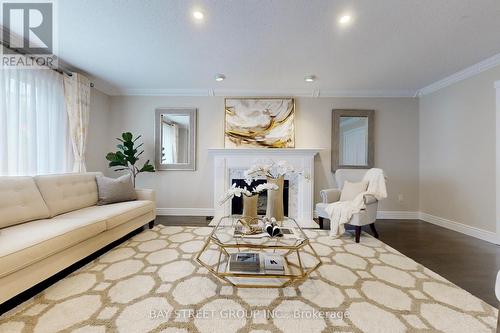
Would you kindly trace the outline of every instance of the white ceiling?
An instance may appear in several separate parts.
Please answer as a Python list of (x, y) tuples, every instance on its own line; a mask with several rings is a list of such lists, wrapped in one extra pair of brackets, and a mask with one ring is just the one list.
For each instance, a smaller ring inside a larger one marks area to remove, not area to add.
[[(98, 86), (110, 93), (151, 93), (168, 91), (181, 94), (198, 90), (243, 91), (361, 91), (392, 95), (406, 95), (473, 64), (500, 53), (500, 0), (302, 0), (150, 0), (146, 1), (120, 0), (59, 0), (59, 56), (71, 65), (92, 75)], [(340, 28), (336, 20), (345, 12), (353, 16), (353, 24), (346, 28)], [(203, 22), (193, 22), (192, 13), (193, 9), (200, 9), (205, 15)], [(306, 74), (316, 74), (317, 81), (312, 83), (303, 82)], [(218, 73), (226, 74), (227, 80), (217, 83), (213, 77)]]

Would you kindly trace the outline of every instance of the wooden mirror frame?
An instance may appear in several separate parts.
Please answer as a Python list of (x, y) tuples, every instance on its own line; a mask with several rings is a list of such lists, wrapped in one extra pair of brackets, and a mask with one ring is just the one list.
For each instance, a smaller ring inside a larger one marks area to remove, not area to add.
[[(332, 109), (332, 131), (331, 162), (331, 170), (334, 172), (339, 169), (368, 169), (374, 167), (374, 117), (375, 111), (373, 110), (340, 109)], [(368, 148), (367, 165), (341, 165), (340, 162), (339, 150), (340, 136), (340, 117), (364, 117), (368, 118)]]
[[(155, 111), (155, 158), (156, 170), (160, 171), (165, 170), (169, 170), (196, 171), (196, 159), (197, 115), (197, 108), (157, 108)], [(161, 153), (161, 114), (178, 115), (184, 115), (189, 116), (190, 121), (189, 128), (189, 140), (188, 163), (162, 164), (160, 159)]]

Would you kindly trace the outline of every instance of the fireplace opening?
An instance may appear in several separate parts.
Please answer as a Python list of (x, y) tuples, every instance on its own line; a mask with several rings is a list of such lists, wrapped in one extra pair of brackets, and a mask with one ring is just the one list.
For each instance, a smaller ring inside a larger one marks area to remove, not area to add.
[[(231, 214), (237, 215), (241, 215), (243, 212), (243, 197), (233, 197), (231, 204)], [(268, 182), (264, 179), (260, 180), (254, 180), (249, 186), (244, 179), (232, 179), (231, 184), (236, 184), (237, 187), (246, 187), (250, 189), (254, 188), (259, 185)], [(259, 194), (258, 202), (257, 207), (257, 211), (258, 215), (266, 215), (267, 199), (267, 190)], [(289, 185), (289, 180), (284, 179), (283, 195), (284, 211), (284, 215), (288, 217)]]

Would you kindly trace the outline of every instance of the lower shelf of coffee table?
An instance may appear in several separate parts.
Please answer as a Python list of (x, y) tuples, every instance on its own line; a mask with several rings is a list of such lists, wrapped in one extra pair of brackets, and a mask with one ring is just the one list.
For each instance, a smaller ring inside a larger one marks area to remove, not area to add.
[[(217, 277), (237, 287), (250, 288), (275, 288), (284, 287), (295, 281), (306, 279), (310, 273), (317, 269), (321, 264), (321, 260), (312, 247), (308, 244), (311, 250), (310, 252), (306, 252), (306, 246), (292, 250), (288, 249), (282, 250), (280, 254), (285, 258), (284, 263), (285, 272), (267, 271), (263, 268), (258, 272), (252, 272), (230, 271), (227, 267), (230, 254), (237, 252), (255, 252), (261, 254), (271, 254), (276, 255), (276, 248), (271, 251), (264, 248), (256, 251), (255, 247), (251, 249), (240, 248), (236, 249), (232, 248), (226, 248), (208, 243), (204, 248), (197, 256), (197, 261)], [(301, 251), (303, 256), (308, 255), (315, 261), (305, 266), (301, 258)], [(211, 260), (203, 257), (203, 254), (211, 250), (217, 259), (212, 258)]]

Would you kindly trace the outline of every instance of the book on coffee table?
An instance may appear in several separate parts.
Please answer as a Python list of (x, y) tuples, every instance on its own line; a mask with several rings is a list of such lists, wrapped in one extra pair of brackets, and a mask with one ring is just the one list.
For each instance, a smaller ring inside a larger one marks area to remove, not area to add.
[(260, 257), (258, 253), (246, 252), (241, 252), (239, 253), (235, 253), (231, 254), (229, 264), (229, 271), (248, 272), (260, 272)]
[(264, 267), (266, 271), (267, 272), (271, 271), (275, 271), (283, 273), (285, 269), (284, 264), (284, 260), (282, 256), (278, 255), (265, 255), (264, 260)]

